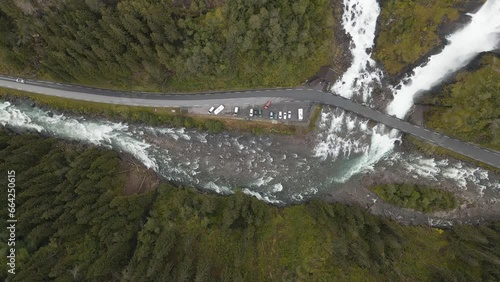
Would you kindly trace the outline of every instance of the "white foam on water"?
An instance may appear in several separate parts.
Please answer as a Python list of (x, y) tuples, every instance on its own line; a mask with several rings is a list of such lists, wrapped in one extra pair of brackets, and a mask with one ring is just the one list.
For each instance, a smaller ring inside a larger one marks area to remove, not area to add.
[(411, 163), (407, 163), (405, 167), (408, 172), (414, 173), (412, 178), (424, 177), (429, 179), (436, 180), (436, 176), (441, 172), (441, 168), (438, 165), (433, 158), (425, 158), (422, 156), (417, 156)]
[(358, 93), (361, 93), (364, 103), (368, 102), (371, 95), (373, 83), (379, 83), (382, 75), (382, 71), (375, 69), (375, 62), (371, 57), (373, 47), (374, 43), (377, 18), (380, 12), (380, 8), (377, 0), (343, 0), (344, 12), (342, 18), (342, 25), (347, 34), (351, 36), (352, 42), (350, 48), (352, 56), (352, 61), (351, 65), (341, 78), (332, 86), (331, 91), (349, 99)]
[(34, 129), (40, 132), (45, 132), (55, 137), (70, 139), (117, 149), (131, 154), (144, 163), (146, 167), (157, 170), (157, 165), (155, 160), (148, 154), (147, 149), (151, 146), (141, 140), (134, 138), (131, 133), (127, 132), (128, 128), (127, 124), (107, 122), (94, 122), (81, 119), (70, 118), (63, 115), (57, 115), (49, 116), (48, 113), (37, 108), (29, 108), (27, 107), (19, 108), (7, 102), (3, 102), (0, 107), (0, 123), (5, 126), (6, 125), (16, 128), (25, 129)]
[(281, 192), (283, 189), (283, 185), (280, 183), (276, 183), (278, 184), (274, 184), (272, 190), (272, 192), (277, 193), (277, 192)]
[(475, 57), (482, 52), (490, 51), (499, 47), (500, 33), (500, 1), (496, 0), (488, 0), (477, 13), (473, 14), (471, 18), (471, 22), (462, 29), (447, 37), (449, 43), (445, 47), (441, 53), (431, 56), (428, 63), (413, 70), (414, 74), (405, 82), (399, 84), (400, 90), (395, 90), (394, 99), (388, 106), (388, 113), (399, 118), (404, 118), (412, 106), (415, 98), (424, 91), (429, 90), (440, 82), (449, 75), (464, 67)]
[(204, 186), (207, 189), (209, 189), (216, 192), (216, 193), (223, 194), (231, 194), (235, 193), (228, 187), (223, 185), (218, 185), (211, 181)]
[(335, 178), (334, 181), (338, 182), (343, 183), (350, 179), (354, 175), (367, 170), (373, 170), (374, 165), (382, 158), (388, 154), (394, 147), (394, 142), (399, 141), (400, 143), (400, 138), (393, 138), (388, 135), (380, 133), (384, 131), (385, 126), (381, 125), (376, 125), (372, 130), (371, 140), (369, 148), (349, 169), (344, 175)]
[(346, 123), (347, 129), (348, 131), (352, 131), (355, 127), (356, 126), (356, 122), (357, 118), (356, 117), (352, 118), (351, 117), (350, 115), (346, 117)]
[(366, 131), (368, 130), (368, 126), (367, 125), (369, 120), (366, 120), (360, 123), (360, 128), (362, 131)]
[(352, 118), (350, 114), (346, 114), (345, 111), (340, 111), (340, 114), (332, 112), (322, 113), (320, 125), (321, 123), (324, 130), (318, 131), (317, 138), (318, 141), (313, 150), (315, 157), (325, 160), (328, 158), (335, 160), (342, 154), (346, 159), (353, 153), (360, 153), (368, 151), (369, 145), (363, 140), (369, 138), (365, 135), (359, 136), (359, 132), (352, 129), (362, 126), (363, 122), (361, 122), (356, 118)]
[[(412, 105), (415, 95), (434, 86), (448, 75), (463, 67), (481, 52), (492, 50), (498, 47), (500, 28), (500, 1), (488, 0), (478, 12), (472, 16), (471, 22), (464, 28), (448, 37), (449, 43), (441, 53), (431, 57), (429, 63), (414, 70), (414, 75), (400, 84), (395, 94), (395, 99), (388, 105), (388, 113), (401, 118), (405, 116)], [(362, 49), (373, 47), (374, 30), (373, 26), (379, 13), (378, 5), (373, 1), (354, 1), (344, 0), (344, 12), (343, 25), (345, 30), (351, 35), (354, 46), (351, 50), (353, 57), (353, 65), (334, 86), (332, 90), (342, 96), (350, 98), (356, 93), (362, 94), (365, 103), (371, 92), (370, 80), (379, 81), (378, 71), (374, 68), (373, 62), (370, 57), (370, 53)], [(360, 172), (373, 169), (373, 165), (393, 150), (395, 141), (401, 133), (394, 129), (386, 136), (381, 133), (374, 133), (371, 140), (370, 149), (352, 165), (344, 176), (337, 178), (337, 181), (345, 182), (353, 175)], [(454, 176), (458, 184), (462, 187), (468, 182), (477, 183), (475, 174), (469, 170), (458, 168), (450, 168), (448, 171), (444, 170), (445, 165), (437, 164), (431, 159), (422, 159), (414, 163), (407, 165), (415, 178), (419, 176), (436, 179), (437, 174), (444, 172), (446, 177)], [(326, 159), (325, 155), (337, 156), (341, 150), (346, 150), (347, 141), (340, 142), (335, 138), (330, 138), (320, 141), (315, 150), (315, 155)], [(336, 120), (328, 127), (328, 123), (323, 123), (331, 132), (339, 132), (344, 122)], [(367, 129), (367, 124), (362, 124), (358, 127), (363, 131)], [(364, 32), (370, 30), (370, 34)], [(348, 121), (348, 131), (350, 126)]]
[(4, 102), (0, 104), (0, 123), (4, 126), (9, 125), (14, 127), (35, 130), (39, 132), (43, 131), (44, 129), (43, 127), (33, 123), (30, 117), (25, 114), (18, 109), (16, 107), (12, 106), (10, 102)]
[(455, 162), (451, 163), (449, 160), (445, 159), (437, 161), (433, 158), (427, 158), (421, 155), (416, 155), (412, 154), (411, 156), (401, 156), (398, 158), (388, 158), (390, 164), (393, 165), (392, 162), (400, 163), (412, 178), (419, 178), (423, 177), (435, 181), (440, 181), (446, 179), (455, 183), (457, 187), (466, 190), (470, 187), (476, 187), (480, 197), (482, 197), (485, 189), (497, 189), (500, 185), (499, 181), (490, 181), (489, 175), (488, 171), (479, 167), (473, 167), (461, 162)]
[(267, 176), (263, 176), (258, 178), (254, 181), (254, 182), (249, 185), (253, 187), (255, 186), (258, 187), (269, 185), (267, 184), (273, 180), (273, 177)]
[(273, 196), (264, 196), (259, 193), (259, 192), (248, 190), (250, 189), (245, 188), (242, 192), (247, 195), (252, 196), (258, 199), (259, 200), (264, 201), (269, 203), (278, 204), (283, 203), (282, 201), (271, 198)]

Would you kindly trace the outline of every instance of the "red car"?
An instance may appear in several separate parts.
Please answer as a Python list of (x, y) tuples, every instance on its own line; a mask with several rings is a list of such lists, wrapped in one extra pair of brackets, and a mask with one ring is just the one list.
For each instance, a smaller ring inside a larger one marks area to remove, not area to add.
[(271, 103), (271, 101), (267, 101), (267, 102), (264, 107), (264, 109), (268, 109)]

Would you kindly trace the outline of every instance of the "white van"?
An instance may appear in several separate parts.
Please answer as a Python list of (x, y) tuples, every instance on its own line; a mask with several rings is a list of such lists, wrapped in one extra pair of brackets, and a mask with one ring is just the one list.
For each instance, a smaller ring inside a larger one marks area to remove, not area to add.
[(304, 109), (300, 108), (298, 110), (298, 120), (301, 121), (303, 120), (303, 110)]
[(221, 111), (225, 108), (223, 107), (225, 106), (221, 105), (218, 107), (217, 108), (214, 112), (215, 115), (217, 115), (221, 112), (223, 112)]
[(238, 115), (239, 111), (239, 107), (237, 106), (235, 107), (234, 108), (233, 114), (234, 116)]

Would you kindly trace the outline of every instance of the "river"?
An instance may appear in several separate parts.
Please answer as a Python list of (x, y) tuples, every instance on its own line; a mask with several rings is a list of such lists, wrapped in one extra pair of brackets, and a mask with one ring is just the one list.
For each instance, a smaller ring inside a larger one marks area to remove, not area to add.
[[(59, 114), (49, 115), (47, 111), (22, 102), (13, 105), (3, 101), (0, 105), (0, 124), (20, 130), (31, 130), (55, 137), (108, 147), (134, 155), (140, 161), (167, 179), (187, 185), (222, 193), (232, 193), (236, 188), (267, 202), (285, 204), (299, 202), (340, 189), (348, 189), (365, 177), (390, 171), (395, 181), (413, 181), (467, 192), (469, 196), (493, 202), (500, 201), (500, 175), (454, 160), (442, 158), (427, 158), (416, 152), (407, 152), (402, 149), (400, 135), (396, 130), (392, 130), (336, 108), (324, 107), (316, 132), (304, 138), (284, 136), (254, 136), (243, 133), (224, 133), (216, 134), (202, 133), (192, 130), (132, 125)], [(351, 48), (353, 63), (343, 76), (333, 85), (331, 91), (343, 96), (376, 107), (371, 95), (375, 87), (392, 88), (395, 98), (389, 105), (388, 113), (401, 117), (406, 115), (415, 96), (437, 84), (448, 75), (464, 66), (479, 53), (493, 49), (499, 38), (491, 35), (499, 31), (495, 28), (477, 30), (476, 25), (490, 24), (499, 27), (497, 14), (500, 10), (500, 1), (488, 1), (481, 10), (471, 17), (471, 24), (449, 37), (450, 43), (439, 53), (430, 58), (427, 64), (419, 67), (398, 86), (382, 85), (383, 71), (377, 68), (371, 57), (374, 42), (376, 22), (380, 10), (376, 0), (345, 0), (343, 25), (353, 41)], [(467, 52), (456, 52), (455, 48), (462, 43), (471, 32), (481, 48), (467, 47)]]

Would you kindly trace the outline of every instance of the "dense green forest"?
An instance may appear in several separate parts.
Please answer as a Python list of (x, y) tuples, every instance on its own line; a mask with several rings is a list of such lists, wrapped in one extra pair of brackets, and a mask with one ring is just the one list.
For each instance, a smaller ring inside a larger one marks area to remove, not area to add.
[[(1, 280), (24, 281), (288, 281), (498, 281), (500, 277), (500, 222), (481, 226), (457, 226), (445, 231), (431, 228), (402, 226), (386, 219), (373, 216), (358, 208), (315, 200), (306, 204), (277, 208), (240, 193), (229, 196), (200, 193), (192, 189), (177, 188), (165, 183), (153, 191), (125, 196), (122, 191), (125, 180), (122, 159), (112, 151), (82, 146), (33, 135), (11, 135), (2, 130), (0, 134), (0, 171), (15, 170), (17, 187), (16, 276), (7, 276), (5, 258), (7, 244), (2, 244)], [(6, 209), (2, 209), (0, 219), (5, 223)], [(7, 197), (2, 196), (0, 205), (6, 206)], [(3, 231), (0, 238), (5, 242), (7, 234)], [(6, 177), (2, 177), (2, 187), (6, 187)]]
[(384, 185), (378, 185), (371, 188), (373, 191), (385, 201), (398, 206), (406, 208), (409, 208), (425, 212), (443, 211), (457, 208), (459, 203), (455, 196), (451, 192), (440, 190), (434, 188), (411, 184), (386, 184)]
[(284, 0), (220, 1), (192, 0), (180, 1), (88, 0), (48, 1), (28, 0), (23, 1), (5, 0), (0, 7), (0, 73), (19, 75), (101, 86), (141, 90), (188, 90), (294, 85), (299, 84), (315, 73), (320, 65), (328, 64), (331, 56), (334, 20), (329, 0)]
[(458, 20), (459, 16), (459, 12), (465, 12), (462, 8), (465, 4), (484, 2), (483, 0), (420, 0), (416, 1), (410, 0), (388, 0), (382, 2), (382, 10), (378, 20), (378, 25), (380, 29), (376, 40), (375, 57), (382, 62), (387, 72), (392, 75), (397, 74), (410, 64), (416, 63), (423, 56), (441, 44), (441, 40), (438, 35), (438, 30), (441, 25)]
[(428, 96), (423, 100), (422, 104), (432, 105), (432, 107), (426, 114), (426, 126), (453, 136), (461, 140), (464, 140), (497, 150), (500, 150), (500, 59), (498, 55), (485, 55), (481, 60), (479, 68), (471, 71), (464, 71), (456, 75), (454, 83), (446, 86), (434, 96)]

